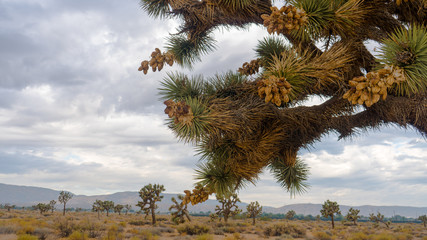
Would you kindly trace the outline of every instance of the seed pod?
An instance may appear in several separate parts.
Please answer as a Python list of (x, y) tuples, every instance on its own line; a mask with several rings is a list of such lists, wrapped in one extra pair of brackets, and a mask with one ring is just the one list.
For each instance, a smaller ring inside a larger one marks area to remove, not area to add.
[(361, 82), (357, 84), (356, 87), (357, 90), (361, 90), (367, 87), (367, 83), (365, 82)]
[(375, 103), (379, 101), (380, 99), (380, 95), (378, 94), (373, 94), (372, 97), (372, 102)]

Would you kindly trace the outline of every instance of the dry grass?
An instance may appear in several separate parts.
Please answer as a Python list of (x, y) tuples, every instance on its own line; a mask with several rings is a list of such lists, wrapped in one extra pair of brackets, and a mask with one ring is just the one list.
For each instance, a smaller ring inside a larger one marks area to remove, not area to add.
[(335, 229), (331, 229), (329, 222), (318, 221), (260, 220), (253, 226), (250, 219), (231, 219), (228, 224), (210, 221), (208, 217), (193, 217), (193, 222), (176, 225), (171, 221), (169, 215), (160, 215), (156, 227), (150, 224), (150, 219), (146, 219), (141, 215), (132, 214), (124, 215), (111, 214), (107, 217), (104, 213), (98, 220), (96, 213), (87, 212), (67, 213), (64, 218), (60, 212), (55, 212), (51, 214), (41, 215), (37, 212), (33, 211), (15, 210), (11, 212), (0, 211), (0, 239), (14, 240), (39, 239), (44, 240), (65, 239), (84, 240), (89, 239), (110, 240), (119, 240), (123, 239), (140, 240), (170, 239), (175, 240), (181, 239), (186, 240), (214, 240), (225, 239), (229, 240), (250, 239), (318, 239), (381, 240), (397, 240), (416, 239), (427, 240), (427, 230), (422, 224), (406, 223), (392, 223), (389, 229), (382, 225), (376, 226), (371, 222), (361, 223), (357, 226), (336, 223)]

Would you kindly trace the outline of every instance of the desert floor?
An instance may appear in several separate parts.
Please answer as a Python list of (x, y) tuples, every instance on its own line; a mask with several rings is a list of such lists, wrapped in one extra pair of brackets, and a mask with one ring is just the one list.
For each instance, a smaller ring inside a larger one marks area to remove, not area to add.
[(150, 218), (144, 219), (144, 215), (109, 213), (109, 217), (104, 213), (100, 215), (99, 220), (96, 213), (88, 212), (67, 212), (64, 217), (60, 211), (41, 215), (39, 212), (26, 210), (0, 210), (0, 240), (64, 239), (101, 239), (112, 240), (129, 239), (133, 240), (142, 239), (189, 239), (207, 240), (226, 239), (322, 239), (370, 239), (375, 240), (402, 239), (418, 239), (427, 240), (427, 229), (422, 224), (408, 223), (392, 223), (388, 229), (384, 223), (377, 224), (370, 222), (358, 223), (357, 227), (347, 222), (336, 222), (333, 230), (330, 221), (271, 220), (258, 220), (254, 226), (251, 219), (229, 219), (228, 225), (218, 221), (213, 222), (207, 217), (193, 217), (191, 222), (177, 225), (172, 223), (169, 215), (159, 215), (157, 224), (152, 227)]

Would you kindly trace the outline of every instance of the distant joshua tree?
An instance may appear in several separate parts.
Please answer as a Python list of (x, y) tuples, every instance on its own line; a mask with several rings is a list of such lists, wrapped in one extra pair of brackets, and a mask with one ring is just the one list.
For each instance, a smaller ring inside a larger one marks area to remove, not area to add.
[(333, 202), (329, 200), (326, 200), (322, 206), (322, 208), (320, 211), (322, 215), (322, 216), (326, 218), (331, 217), (332, 223), (332, 228), (334, 228), (334, 214), (341, 214), (339, 207), (340, 206), (336, 203), (338, 202)]
[(252, 202), (248, 205), (247, 206), (247, 212), (248, 212), (247, 216), (251, 218), (252, 218), (252, 225), (255, 225), (256, 217), (262, 213), (262, 205), (261, 207), (257, 201), (256, 202)]
[(119, 214), (120, 216), (121, 214), (121, 213), (124, 207), (124, 205), (120, 204), (116, 204), (118, 205), (114, 206), (114, 212)]
[(103, 201), (102, 206), (103, 206), (103, 210), (105, 210), (107, 215), (108, 217), (109, 215), (109, 211), (113, 209), (114, 209), (114, 202), (112, 201)]
[(152, 220), (152, 224), (155, 225), (156, 223), (155, 211), (158, 207), (155, 203), (162, 200), (163, 196), (160, 196), (161, 192), (165, 191), (165, 189), (163, 185), (157, 184), (151, 185), (153, 184), (149, 184), (145, 186), (139, 191), (139, 196), (141, 197), (142, 201), (138, 201), (138, 203), (136, 206), (140, 207), (143, 212), (145, 213), (146, 217), (151, 213)]
[(3, 206), (6, 210), (7, 209), (8, 212), (11, 212), (9, 211), (17, 206), (13, 205), (12, 205), (8, 203), (7, 203)]
[(297, 213), (293, 210), (290, 210), (286, 213), (285, 218), (289, 220), (290, 220), (294, 218), (296, 214)]
[(39, 213), (41, 214), (48, 212), (51, 209), (50, 204), (40, 203), (39, 203), (35, 206), (33, 207), (41, 212)]
[(350, 208), (346, 216), (346, 219), (349, 221), (353, 221), (354, 225), (357, 225), (357, 220), (361, 217), (358, 215), (360, 212), (360, 210), (356, 209)]
[(419, 220), (423, 222), (424, 226), (425, 227), (426, 227), (427, 219), (427, 215), (421, 215), (423, 216), (419, 216), (418, 219)]
[(377, 215), (374, 215), (372, 212), (369, 216), (369, 219), (377, 224), (381, 223), (380, 222), (385, 224), (388, 229), (389, 227), (391, 222), (389, 221), (384, 221), (384, 215), (383, 215), (379, 212), (377, 212)]
[(66, 209), (66, 204), (73, 196), (73, 194), (69, 192), (63, 191), (61, 191), (59, 197), (58, 196), (58, 201), (63, 204), (63, 215), (65, 215)]
[(125, 213), (126, 216), (127, 214), (132, 208), (133, 207), (129, 204), (125, 204), (127, 205), (124, 205)]
[(49, 206), (50, 208), (52, 214), (55, 209), (55, 206), (57, 202), (55, 200), (51, 200), (49, 203)]
[(241, 211), (236, 204), (238, 203), (236, 202), (240, 202), (240, 200), (237, 196), (237, 194), (232, 194), (231, 196), (227, 197), (218, 197), (218, 195), (217, 194), (217, 199), (221, 205), (222, 206), (217, 205), (215, 209), (216, 213), (220, 218), (221, 220), (221, 215), (224, 219), (224, 222), (227, 223), (230, 216), (238, 215)]
[(103, 205), (103, 201), (99, 200), (97, 200), (93, 203), (92, 207), (92, 211), (97, 212), (98, 214), (98, 220), (100, 217), (100, 212), (102, 212), (104, 210)]
[[(191, 219), (189, 213), (187, 209), (188, 203), (186, 204), (185, 205), (183, 201), (184, 199), (184, 195), (178, 195), (178, 200), (182, 201), (178, 203), (178, 202), (173, 196), (171, 199), (174, 204), (169, 207), (169, 211), (171, 211), (172, 220), (172, 221), (177, 224), (186, 222), (185, 221), (185, 218), (187, 218), (187, 220), (191, 222)], [(177, 209), (176, 210), (175, 212), (172, 212), (173, 209)]]

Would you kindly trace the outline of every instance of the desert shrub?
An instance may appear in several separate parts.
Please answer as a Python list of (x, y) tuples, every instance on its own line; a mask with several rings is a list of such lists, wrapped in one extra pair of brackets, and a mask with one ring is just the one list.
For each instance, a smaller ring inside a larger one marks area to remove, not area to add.
[[(175, 229), (170, 227), (163, 226), (159, 227), (153, 228), (154, 229), (160, 233), (171, 233), (175, 232)], [(158, 235), (160, 235), (159, 233)]]
[(353, 233), (349, 238), (349, 240), (368, 240), (369, 238), (369, 236), (362, 232), (356, 232), (358, 233)]
[(214, 235), (224, 235), (224, 232), (222, 228), (215, 228), (213, 232)]
[(168, 221), (169, 219), (165, 217), (157, 217), (156, 220), (157, 221), (161, 222), (162, 221)]
[(204, 235), (197, 236), (195, 240), (212, 240), (214, 239), (212, 235), (208, 234), (202, 234)]
[(395, 238), (394, 239), (393, 235), (386, 233), (378, 233), (380, 234), (376, 234), (370, 235), (370, 239), (375, 240), (394, 240)]
[(18, 236), (20, 234), (26, 235), (25, 234), (31, 235), (35, 231), (35, 227), (28, 224), (22, 224), (20, 228), (17, 232)]
[(291, 224), (274, 224), (273, 226), (269, 226), (264, 229), (264, 235), (267, 236), (280, 236), (283, 234), (287, 234), (293, 237), (301, 238), (305, 236), (306, 234), (306, 230), (302, 227), (297, 225)]
[(0, 226), (0, 234), (13, 234), (17, 232), (17, 226), (11, 225), (13, 226)]
[(223, 240), (243, 240), (244, 238), (238, 233), (234, 233), (233, 235), (228, 236)]
[(200, 224), (187, 224), (179, 226), (178, 225), (177, 229), (180, 234), (182, 234), (184, 233), (188, 235), (199, 235), (203, 234), (208, 233), (210, 232), (210, 228), (208, 226)]
[(58, 218), (56, 223), (55, 228), (59, 231), (59, 235), (62, 237), (67, 237), (72, 234), (75, 229), (76, 231), (77, 226), (75, 222), (74, 222), (72, 218)]
[(69, 235), (68, 239), (71, 240), (86, 240), (88, 239), (88, 235), (86, 233), (79, 231), (74, 231), (73, 233)]
[(39, 240), (46, 240), (51, 233), (52, 235), (53, 231), (51, 229), (47, 228), (36, 228), (33, 233), (33, 235), (37, 236)]
[(128, 222), (130, 223), (128, 224), (136, 226), (141, 226), (146, 224), (146, 222), (142, 220), (133, 220)]
[(98, 222), (91, 221), (89, 218), (86, 218), (79, 223), (78, 227), (81, 231), (86, 232), (89, 238), (97, 238), (101, 236), (103, 230), (105, 230), (105, 228)]
[(123, 230), (123, 228), (119, 228), (119, 226), (115, 225), (113, 225), (108, 229), (107, 234), (103, 239), (104, 240), (119, 240), (124, 239)]
[(225, 233), (234, 233), (236, 232), (236, 228), (232, 226), (224, 226), (223, 228), (222, 226), (222, 231)]
[(153, 232), (147, 229), (141, 229), (137, 232), (136, 236), (135, 236), (130, 239), (141, 240), (155, 240), (159, 239), (159, 236), (154, 234), (153, 233)]
[(330, 240), (334, 239), (332, 234), (329, 234), (325, 232), (314, 232), (313, 235), (315, 239), (320, 240)]
[(33, 236), (29, 234), (21, 234), (23, 235), (19, 235), (17, 239), (18, 240), (37, 240), (39, 239), (35, 236)]

